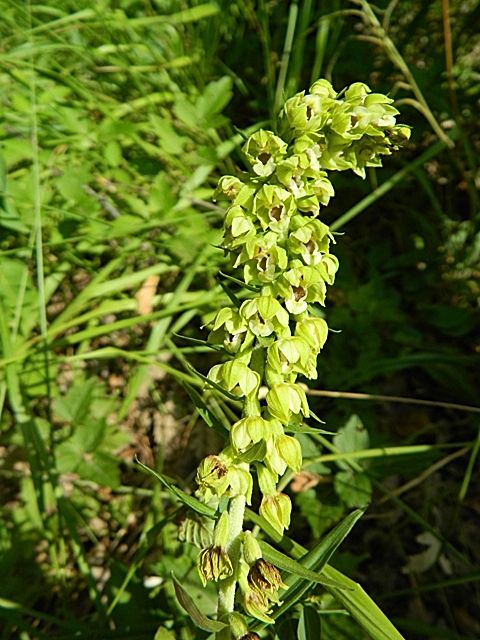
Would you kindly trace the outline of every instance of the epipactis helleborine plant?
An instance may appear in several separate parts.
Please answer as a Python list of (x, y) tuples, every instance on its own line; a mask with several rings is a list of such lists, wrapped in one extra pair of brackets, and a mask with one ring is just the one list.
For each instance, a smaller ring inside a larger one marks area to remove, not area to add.
[(248, 171), (238, 176), (222, 176), (215, 194), (228, 203), (224, 224), (224, 247), (250, 294), (241, 304), (220, 309), (214, 319), (209, 341), (222, 345), (231, 359), (212, 368), (208, 375), (211, 381), (242, 401), (242, 417), (230, 427), (228, 444), (219, 454), (206, 457), (197, 469), (198, 499), (222, 512), (215, 525), (211, 544), (199, 553), (198, 568), (202, 582), (216, 581), (219, 595), (218, 618), (230, 625), (221, 638), (255, 638), (241, 612), (269, 624), (271, 611), (279, 601), (278, 591), (285, 587), (278, 569), (262, 558), (260, 546), (252, 533), (243, 529), (245, 505), (251, 503), (255, 477), (261, 494), (259, 513), (281, 535), (289, 526), (292, 507), (289, 496), (277, 489), (280, 477), (288, 468), (297, 473), (302, 467), (302, 452), (297, 438), (284, 432), (293, 427), (299, 428), (310, 415), (306, 394), (297, 377), (317, 378), (317, 357), (327, 338), (327, 322), (312, 310), (315, 303), (324, 306), (327, 286), (333, 284), (339, 260), (330, 251), (334, 239), (327, 225), (318, 218), (334, 193), (327, 171), (350, 170), (365, 178), (365, 168), (381, 166), (382, 156), (389, 155), (410, 137), (409, 127), (396, 124), (397, 111), (387, 96), (371, 92), (367, 85), (356, 82), (338, 95), (327, 80), (321, 80), (286, 101), (280, 116), (279, 135), (262, 129), (250, 136), (242, 148)]

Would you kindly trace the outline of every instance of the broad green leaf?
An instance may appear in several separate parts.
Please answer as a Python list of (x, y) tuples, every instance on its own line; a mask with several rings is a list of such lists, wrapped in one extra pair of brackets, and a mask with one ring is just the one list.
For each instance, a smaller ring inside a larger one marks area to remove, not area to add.
[(65, 441), (56, 446), (55, 451), (56, 464), (58, 472), (63, 473), (71, 473), (75, 472), (82, 459), (83, 452), (76, 442), (72, 438)]
[(163, 475), (159, 474), (152, 469), (142, 463), (137, 458), (136, 462), (147, 472), (151, 474), (155, 477), (176, 497), (187, 506), (200, 514), (211, 518), (215, 518), (216, 512), (214, 509), (204, 504), (194, 497), (189, 495), (169, 482)]
[(107, 424), (104, 418), (95, 419), (95, 418), (89, 416), (87, 420), (84, 422), (76, 424), (74, 434), (75, 439), (79, 444), (82, 450), (86, 453), (90, 453), (96, 450), (104, 440), (107, 432)]
[[(359, 417), (353, 414), (344, 426), (340, 428), (337, 434), (333, 439), (333, 443), (340, 452), (349, 452), (360, 451), (369, 447), (369, 435)], [(351, 468), (348, 464), (339, 460), (337, 463), (341, 468), (347, 470)]]
[(102, 451), (97, 451), (84, 457), (78, 466), (76, 471), (82, 479), (90, 481), (102, 486), (107, 486), (115, 489), (120, 485), (119, 467), (119, 459), (108, 452)]
[(183, 588), (174, 576), (172, 575), (175, 590), (177, 598), (180, 604), (190, 616), (196, 626), (206, 631), (216, 633), (227, 627), (227, 625), (219, 621), (212, 620), (202, 613), (195, 604), (193, 600)]
[(85, 381), (77, 381), (72, 385), (65, 395), (59, 397), (55, 400), (54, 407), (55, 414), (62, 419), (74, 423), (82, 422), (89, 413), (93, 398), (94, 390), (99, 387), (96, 379), (92, 377)]
[(357, 473), (351, 470), (339, 471), (335, 476), (334, 483), (335, 491), (348, 508), (366, 508), (370, 502), (372, 489), (369, 477), (363, 473)]
[(219, 114), (232, 98), (232, 81), (230, 77), (225, 76), (208, 84), (204, 92), (197, 102), (196, 108), (199, 116), (209, 122), (211, 116)]

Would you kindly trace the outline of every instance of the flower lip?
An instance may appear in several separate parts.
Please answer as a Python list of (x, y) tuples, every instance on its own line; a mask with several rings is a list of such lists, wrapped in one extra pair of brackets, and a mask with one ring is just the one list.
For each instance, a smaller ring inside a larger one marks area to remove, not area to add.
[(294, 298), (296, 302), (298, 302), (306, 297), (307, 292), (306, 291), (302, 286), (297, 286), (299, 287), (292, 287)]
[(271, 154), (265, 151), (258, 154), (257, 159), (265, 166), (270, 159), (271, 157)]
[(274, 220), (279, 221), (285, 208), (281, 205), (276, 205), (270, 209), (269, 214), (270, 218)]

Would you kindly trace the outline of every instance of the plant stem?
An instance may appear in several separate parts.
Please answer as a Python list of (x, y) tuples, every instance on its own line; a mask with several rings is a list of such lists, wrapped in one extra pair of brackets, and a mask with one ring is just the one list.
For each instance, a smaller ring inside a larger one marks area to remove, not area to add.
[[(234, 605), (236, 586), (236, 566), (238, 562), (240, 542), (238, 537), (242, 532), (246, 501), (244, 496), (236, 496), (230, 501), (229, 512), (229, 523), (230, 533), (228, 542), (225, 546), (225, 550), (229, 553), (234, 569), (233, 575), (220, 583), (218, 602), (218, 619), (234, 610)], [(231, 636), (229, 627), (217, 633), (217, 640), (230, 640)]]

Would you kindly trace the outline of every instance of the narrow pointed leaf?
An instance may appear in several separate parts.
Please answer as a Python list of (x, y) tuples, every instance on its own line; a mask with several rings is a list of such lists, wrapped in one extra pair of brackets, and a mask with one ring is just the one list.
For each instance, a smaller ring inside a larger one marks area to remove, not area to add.
[(326, 586), (327, 590), (332, 594), (339, 603), (341, 603), (350, 614), (357, 622), (369, 635), (374, 640), (405, 640), (395, 627), (360, 585), (330, 566), (324, 567), (324, 575), (338, 583), (342, 584), (344, 588), (339, 590), (337, 587)]
[(193, 338), (182, 334), (177, 333), (173, 333), (174, 336), (183, 340), (190, 343), (209, 348), (216, 351), (225, 351), (224, 348), (219, 345), (211, 344), (205, 340)]
[(210, 619), (201, 612), (195, 604), (193, 600), (179, 583), (172, 573), (176, 595), (180, 604), (190, 616), (195, 625), (201, 629), (212, 633), (216, 633), (224, 629), (227, 625), (221, 622)]
[(329, 586), (338, 588), (342, 588), (341, 583), (332, 583), (327, 579), (318, 573), (307, 568), (298, 562), (286, 555), (278, 551), (273, 547), (264, 541), (259, 540), (259, 543), (262, 551), (262, 555), (264, 559), (273, 564), (280, 569), (311, 582), (322, 584), (330, 583)]
[(201, 396), (194, 387), (187, 383), (184, 383), (184, 387), (187, 391), (190, 397), (193, 402), (198, 413), (208, 426), (224, 437), (227, 437), (227, 430), (220, 421), (204, 402)]
[(146, 471), (152, 475), (176, 497), (188, 507), (193, 510), (206, 517), (215, 518), (216, 514), (215, 510), (201, 502), (194, 497), (189, 495), (168, 481), (163, 475), (159, 474), (147, 466), (142, 463), (137, 458), (136, 462)]
[[(307, 553), (302, 547), (286, 536), (281, 539), (280, 543), (283, 548), (289, 551), (304, 568), (313, 571), (321, 572), (332, 555), (346, 537), (363, 513), (361, 510), (355, 510), (325, 536), (323, 540)], [(313, 586), (313, 582), (310, 578), (306, 579), (297, 575), (291, 575), (286, 580), (289, 587), (282, 597), (283, 603), (272, 614), (272, 618), (277, 618), (292, 607)], [(323, 579), (330, 579), (329, 575), (324, 572)], [(328, 591), (334, 587), (324, 585)], [(278, 537), (273, 539), (278, 543)]]

